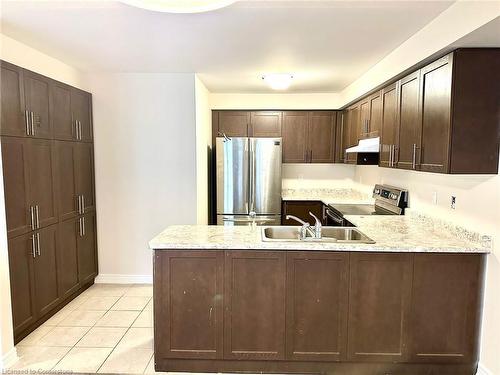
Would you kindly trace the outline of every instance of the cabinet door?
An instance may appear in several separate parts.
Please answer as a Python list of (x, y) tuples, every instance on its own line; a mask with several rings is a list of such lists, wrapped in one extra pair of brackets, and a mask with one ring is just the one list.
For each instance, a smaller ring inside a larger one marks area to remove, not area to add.
[(300, 224), (294, 220), (290, 219), (286, 219), (286, 215), (291, 215), (295, 216), (312, 225), (315, 225), (315, 220), (310, 214), (310, 212), (319, 218), (317, 219), (323, 220), (323, 203), (318, 201), (283, 201), (282, 223), (283, 225), (300, 226)]
[(56, 223), (58, 220), (57, 209), (55, 165), (56, 166), (53, 141), (43, 140), (29, 140), (28, 158), (27, 167), (29, 179), (29, 200), (36, 212), (35, 218), (37, 228), (41, 228)]
[(35, 291), (36, 306), (39, 318), (44, 315), (54, 308), (59, 301), (58, 280), (57, 272), (58, 268), (57, 259), (57, 225), (52, 225), (35, 232), (37, 254), (34, 260), (34, 269)]
[(397, 167), (404, 169), (420, 169), (419, 159), (421, 143), (422, 124), (421, 123), (420, 70), (400, 80), (400, 89), (398, 106), (399, 112), (400, 129), (399, 138), (399, 146), (397, 160)]
[(282, 136), (282, 112), (275, 112), (263, 111), (261, 112), (252, 112), (250, 117), (251, 131), (251, 137), (270, 137), (274, 138)]
[(73, 121), (78, 121), (80, 129), (80, 141), (91, 142), (93, 138), (92, 118), (91, 99), (91, 94), (81, 90), (75, 88), (71, 88), (71, 104), (73, 119)]
[(23, 69), (2, 61), (0, 62), (1, 68), (0, 83), (1, 89), (0, 93), (1, 107), (1, 122), (0, 131), (1, 135), (20, 136), (28, 136), (28, 131), (24, 109), (24, 98), (23, 75)]
[(79, 227), (78, 240), (78, 267), (79, 281), (82, 285), (92, 281), (97, 275), (97, 251), (96, 240), (97, 242), (96, 233), (96, 219), (95, 212), (92, 212), (80, 217), (78, 223)]
[(79, 219), (72, 219), (59, 223), (59, 227), (58, 231), (59, 237), (59, 243), (57, 249), (58, 279), (59, 289), (59, 293), (62, 299), (66, 298), (78, 290), (80, 286), (78, 275), (78, 234), (80, 220)]
[(481, 276), (484, 265), (484, 257), (480, 255), (422, 254), (415, 254), (410, 326), (410, 361), (415, 362), (421, 362), (472, 363), (478, 360), (477, 345), (481, 315), (481, 290), (483, 281)]
[(308, 361), (309, 360), (337, 361), (345, 359), (347, 340), (348, 271), (349, 253), (291, 252), (287, 254), (287, 318), (286, 331), (287, 359)]
[(382, 120), (382, 101), (381, 90), (369, 96), (369, 110), (368, 125), (369, 137), (376, 137), (380, 135), (380, 132)]
[(285, 252), (226, 251), (225, 255), (224, 284), (225, 299), (224, 322), (224, 359), (269, 360), (277, 360), (284, 359), (285, 347)]
[(33, 264), (36, 240), (32, 233), (17, 237), (8, 241), (9, 264), (10, 274), (10, 281), (12, 308), (14, 334), (17, 335), (34, 322), (37, 318), (36, 313), (34, 289), (34, 281)]
[(53, 133), (50, 121), (49, 114), (49, 79), (45, 77), (29, 71), (24, 70), (23, 74), (24, 80), (24, 89), (26, 109), (32, 113), (30, 121), (33, 125), (32, 130), (34, 134), (30, 134), (38, 138), (53, 139)]
[(26, 167), (28, 160), (28, 145), (29, 139), (2, 137), (2, 154), (3, 174), (5, 203), (7, 230), (8, 237), (12, 238), (25, 233), (31, 230), (33, 225), (31, 218), (28, 192), (29, 186), (28, 172)]
[(54, 145), (56, 154), (56, 163), (58, 176), (57, 181), (58, 181), (57, 198), (59, 217), (60, 221), (66, 220), (75, 217), (78, 213), (78, 204), (76, 184), (76, 172), (75, 168), (76, 164), (76, 149), (79, 144), (74, 142), (59, 141), (55, 141)]
[[(360, 112), (359, 104), (355, 106), (348, 109), (348, 129), (349, 133), (347, 139), (346, 148), (349, 148), (358, 145), (359, 132)], [(356, 164), (357, 155), (356, 153), (346, 153), (345, 162), (351, 164)]]
[(336, 111), (335, 143), (335, 147), (334, 154), (335, 152), (334, 163), (344, 163), (344, 142), (345, 120), (344, 111)]
[(447, 173), (449, 168), (451, 119), (450, 120), (451, 108), (451, 92), (452, 82), (451, 55), (448, 55), (422, 69), (422, 131), (421, 170), (431, 172)]
[(94, 175), (93, 152), (93, 145), (88, 143), (84, 144), (81, 143), (76, 146), (75, 160), (76, 158), (75, 170), (76, 180), (77, 194), (83, 196), (83, 203), (84, 211), (95, 209), (94, 184)]
[(230, 137), (245, 137), (249, 136), (250, 112), (234, 111), (219, 111), (218, 114), (218, 119), (217, 136), (224, 134)]
[(50, 81), (50, 118), (54, 132), (54, 138), (60, 140), (72, 140), (76, 139), (75, 126), (72, 118), (71, 99), (71, 87), (55, 81)]
[(157, 251), (154, 256), (155, 308), (155, 355), (162, 358), (222, 359), (223, 330), (222, 315), (223, 273), (224, 255), (223, 251), (171, 251), (167, 252)]
[(333, 112), (311, 112), (310, 116), (308, 142), (310, 153), (309, 158), (309, 162), (314, 163), (334, 163), (335, 131), (335, 121), (336, 119)]
[(283, 127), (282, 131), (283, 143), (283, 163), (303, 163), (307, 162), (307, 155), (308, 151), (307, 144), (309, 112), (303, 111), (287, 111), (283, 113)]
[(360, 115), (359, 113), (358, 134), (358, 138), (361, 139), (367, 138), (369, 135), (370, 108), (370, 102), (369, 98), (365, 98), (359, 103), (359, 107)]
[(394, 167), (397, 162), (396, 156), (398, 153), (399, 125), (398, 116), (398, 84), (397, 82), (384, 88), (381, 93), (382, 103), (382, 115), (381, 138), (379, 162), (379, 166), (384, 167)]
[(393, 254), (351, 253), (350, 278), (348, 340), (348, 360), (353, 361), (384, 362), (404, 362), (407, 356), (406, 337), (411, 288), (412, 261), (411, 254)]

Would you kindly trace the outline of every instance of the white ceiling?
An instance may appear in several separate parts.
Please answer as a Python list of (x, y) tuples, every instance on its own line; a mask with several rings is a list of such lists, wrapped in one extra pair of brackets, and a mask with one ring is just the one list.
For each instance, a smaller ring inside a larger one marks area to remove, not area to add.
[(197, 72), (211, 92), (270, 92), (260, 79), (260, 74), (274, 72), (289, 72), (294, 74), (294, 82), (289, 92), (333, 92), (340, 91), (451, 5), (453, 1), (303, 1), (243, 0), (227, 8), (207, 13), (193, 14), (177, 14), (157, 13), (135, 8), (113, 1), (2, 1), (1, 23), (3, 33), (84, 71), (137, 72)]

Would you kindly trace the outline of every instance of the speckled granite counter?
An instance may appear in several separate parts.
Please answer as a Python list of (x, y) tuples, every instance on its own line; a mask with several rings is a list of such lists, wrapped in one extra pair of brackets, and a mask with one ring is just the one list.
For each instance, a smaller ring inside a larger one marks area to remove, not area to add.
[(304, 242), (265, 242), (261, 240), (261, 227), (192, 226), (170, 226), (149, 242), (150, 249), (244, 249), (267, 250), (364, 251), (389, 252), (428, 252), (451, 253), (489, 253), (490, 249), (481, 243), (481, 235), (428, 218), (413, 214), (406, 216), (347, 216), (348, 220), (357, 226), (357, 228), (374, 240), (375, 244), (320, 243)]
[(293, 200), (300, 201), (321, 201), (325, 204), (342, 203), (366, 203), (370, 204), (375, 202), (372, 196), (353, 189), (346, 188), (326, 189), (317, 189), (312, 188), (308, 189), (282, 189), (282, 200), (293, 201)]

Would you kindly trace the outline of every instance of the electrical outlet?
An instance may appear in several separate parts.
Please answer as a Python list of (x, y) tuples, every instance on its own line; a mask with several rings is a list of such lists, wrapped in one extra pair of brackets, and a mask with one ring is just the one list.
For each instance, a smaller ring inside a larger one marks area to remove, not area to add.
[(455, 196), (451, 196), (451, 207), (452, 209), (456, 209), (456, 198)]
[(435, 205), (437, 205), (438, 201), (437, 192), (433, 192), (432, 195), (432, 203)]

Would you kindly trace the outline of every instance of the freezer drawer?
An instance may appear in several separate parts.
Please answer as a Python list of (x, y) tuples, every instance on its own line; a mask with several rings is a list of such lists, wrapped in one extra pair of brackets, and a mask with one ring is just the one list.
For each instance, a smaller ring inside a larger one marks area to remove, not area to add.
[(252, 217), (245, 215), (217, 215), (217, 225), (232, 226), (245, 226), (258, 225), (256, 226), (265, 225), (281, 225), (281, 215), (274, 215), (264, 216), (266, 215)]

